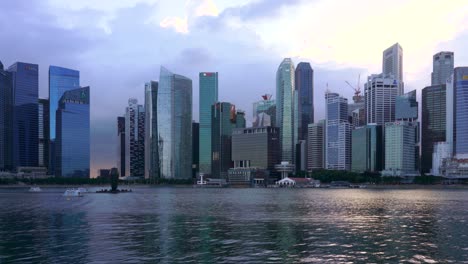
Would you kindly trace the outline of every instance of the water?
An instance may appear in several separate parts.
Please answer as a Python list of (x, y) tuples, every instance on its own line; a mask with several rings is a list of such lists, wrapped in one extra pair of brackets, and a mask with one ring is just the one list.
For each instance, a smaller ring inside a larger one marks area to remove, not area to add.
[(18, 262), (23, 263), (325, 263), (468, 263), (468, 190), (396, 190), (344, 189), (328, 190), (306, 189), (227, 189), (159, 188), (136, 188), (133, 193), (113, 194), (87, 194), (83, 197), (68, 199), (62, 196), (64, 189), (43, 188), (43, 193), (28, 193), (26, 189), (0, 189), (0, 263)]

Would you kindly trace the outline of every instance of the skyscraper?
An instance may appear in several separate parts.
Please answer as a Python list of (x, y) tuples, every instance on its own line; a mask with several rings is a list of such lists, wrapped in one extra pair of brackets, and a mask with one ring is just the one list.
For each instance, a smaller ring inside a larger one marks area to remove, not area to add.
[(402, 95), (396, 97), (395, 102), (395, 118), (396, 120), (415, 121), (418, 119), (418, 103), (416, 99), (416, 90), (414, 90), (409, 92)]
[(117, 167), (120, 176), (124, 176), (126, 172), (126, 149), (125, 122), (125, 117), (117, 117)]
[(372, 124), (383, 125), (388, 122), (393, 122), (395, 119), (395, 101), (398, 94), (398, 80), (382, 74), (376, 75), (374, 74), (369, 76), (366, 84), (365, 85), (365, 96), (366, 114), (367, 124)]
[(84, 87), (67, 91), (62, 96), (59, 101), (59, 106), (56, 112), (56, 175), (60, 177), (73, 177), (90, 178), (90, 87)]
[(13, 129), (12, 131), (13, 123), (13, 109), (12, 105), (13, 101), (12, 98), (13, 88), (12, 77), (10, 72), (4, 70), (4, 65), (0, 61), (0, 170), (13, 170)]
[(321, 120), (317, 123), (309, 124), (308, 127), (308, 137), (307, 141), (308, 147), (308, 170), (316, 170), (325, 168), (325, 134), (326, 136), (325, 129), (325, 124), (326, 124), (325, 120)]
[(445, 85), (448, 78), (453, 74), (454, 68), (454, 53), (447, 51), (443, 51), (438, 53), (433, 56), (433, 71), (431, 75), (431, 86), (438, 85)]
[(313, 83), (313, 70), (309, 62), (300, 62), (297, 66), (295, 73), (295, 88), (298, 92), (298, 117), (299, 121), (298, 126), (298, 140), (304, 140), (307, 138), (308, 124), (314, 123)]
[(49, 158), (49, 169), (51, 174), (55, 174), (55, 167), (54, 163), (56, 159), (55, 154), (56, 122), (56, 112), (59, 106), (59, 101), (64, 93), (67, 91), (75, 89), (80, 88), (80, 72), (75, 70), (56, 66), (49, 66), (49, 118), (50, 116), (49, 125), (49, 138), (50, 142), (49, 151), (50, 149)]
[(445, 142), (446, 138), (446, 87), (445, 83), (440, 85), (437, 85), (425, 87), (422, 91), (422, 130), (421, 149), (422, 147), (421, 156), (421, 173), (429, 173), (432, 167), (433, 154), (434, 150), (434, 144), (438, 142)]
[(192, 178), (196, 178), (199, 171), (199, 123), (193, 121), (192, 124)]
[(246, 124), (245, 113), (244, 111), (239, 109), (239, 110), (236, 111), (236, 115), (235, 126), (232, 128), (246, 128)]
[(227, 102), (218, 102), (212, 106), (212, 171), (212, 176), (219, 178), (227, 179), (227, 173), (229, 169), (233, 167), (233, 164), (231, 156), (231, 141), (233, 128), (236, 128), (236, 113), (235, 106)]
[(158, 134), (159, 145), (158, 145), (160, 161), (160, 172), (162, 178), (190, 179), (192, 174), (192, 80), (186, 77), (171, 72), (165, 68), (161, 67), (157, 101), (158, 109), (157, 115), (158, 125)]
[(369, 124), (369, 125), (358, 127), (352, 131), (352, 171), (359, 172), (380, 172), (383, 168), (383, 159), (384, 155), (383, 142), (383, 135), (382, 126), (373, 124)]
[[(468, 89), (468, 67), (458, 67), (454, 69), (453, 78), (451, 84), (453, 87), (453, 104), (454, 109), (453, 114), (453, 147), (454, 154), (458, 159), (463, 158), (463, 159), (468, 158)], [(448, 106), (451, 104), (447, 104)]]
[(39, 125), (38, 131), (39, 137), (39, 143), (38, 152), (39, 150), (38, 165), (41, 167), (49, 167), (49, 134), (50, 136), (49, 130), (50, 126), (49, 123), (50, 119), (49, 112), (49, 99), (39, 99), (39, 109), (38, 111), (39, 115), (38, 119)]
[(145, 178), (159, 178), (159, 163), (158, 140), (158, 132), (157, 128), (158, 124), (157, 119), (157, 104), (158, 82), (154, 81), (145, 84), (145, 140)]
[(286, 161), (292, 164), (294, 160), (295, 148), (295, 144), (297, 140), (297, 130), (294, 129), (295, 123), (294, 125), (295, 116), (297, 120), (297, 112), (295, 113), (295, 108), (294, 104), (295, 98), (295, 71), (293, 61), (289, 58), (285, 58), (280, 65), (277, 71), (276, 84), (276, 96), (277, 100), (276, 105), (276, 124), (280, 129), (280, 140), (281, 160)]
[(261, 96), (263, 100), (261, 100), (253, 103), (253, 127), (276, 126), (276, 101), (272, 99), (272, 95), (266, 94)]
[(326, 99), (326, 169), (343, 170), (351, 170), (351, 126), (348, 121), (348, 104), (347, 99), (336, 93), (327, 93), (325, 97)]
[(415, 144), (417, 139), (416, 135), (417, 127), (417, 122), (401, 121), (396, 121), (394, 122), (385, 123), (385, 169), (381, 174), (385, 176), (414, 176), (419, 175), (416, 164), (416, 149)]
[(397, 43), (386, 49), (383, 53), (383, 60), (382, 73), (385, 75), (390, 76), (397, 80), (398, 88), (398, 95), (402, 95), (404, 93), (403, 72), (403, 51), (401, 46)]
[(212, 107), (218, 100), (218, 72), (200, 72), (199, 75), (199, 91), (200, 89), (199, 102), (200, 125), (199, 136), (200, 147), (199, 150), (199, 169), (201, 173), (207, 174), (211, 174), (211, 159), (212, 161), (211, 152), (211, 115)]
[(145, 173), (145, 110), (143, 105), (139, 105), (137, 99), (132, 98), (128, 100), (129, 105), (126, 109), (125, 118), (125, 141), (126, 145), (125, 150), (125, 172), (122, 176), (144, 177)]
[(13, 85), (12, 95), (13, 117), (13, 169), (20, 166), (33, 167), (38, 167), (38, 148), (39, 144), (38, 129), (38, 108), (38, 65), (18, 62), (8, 68), (8, 71), (11, 72)]

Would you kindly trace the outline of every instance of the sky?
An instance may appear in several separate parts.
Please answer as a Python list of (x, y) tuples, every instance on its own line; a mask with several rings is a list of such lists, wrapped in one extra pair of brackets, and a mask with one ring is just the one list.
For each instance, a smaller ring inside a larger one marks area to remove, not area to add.
[(351, 99), (354, 92), (344, 81), (356, 84), (360, 74), (362, 87), (368, 75), (381, 72), (383, 50), (398, 42), (403, 48), (403, 72), (406, 91), (417, 89), (419, 98), (421, 89), (430, 84), (433, 54), (440, 51), (453, 51), (455, 55), (455, 66), (468, 66), (468, 0), (357, 0), (353, 1), (333, 0), (91, 0), (17, 0), (2, 2), (0, 13), (0, 60), (7, 67), (17, 61), (40, 64), (40, 97), (48, 98), (48, 66), (53, 65), (80, 70), (82, 86), (91, 86), (91, 175), (95, 176), (99, 168), (110, 168), (116, 165), (116, 117), (124, 114), (129, 98), (136, 98), (144, 105), (144, 83), (158, 78), (161, 65), (176, 73), (193, 79), (193, 119), (198, 121), (198, 73), (202, 71), (219, 71), (219, 100), (234, 103), (238, 109), (246, 110), (248, 123), (252, 120), (252, 103), (261, 99), (261, 95), (267, 93), (275, 95), (276, 70), (284, 57), (291, 57), (296, 65), (302, 61), (310, 62), (314, 70), (314, 86), (315, 120), (324, 119), (324, 94), (326, 87)]

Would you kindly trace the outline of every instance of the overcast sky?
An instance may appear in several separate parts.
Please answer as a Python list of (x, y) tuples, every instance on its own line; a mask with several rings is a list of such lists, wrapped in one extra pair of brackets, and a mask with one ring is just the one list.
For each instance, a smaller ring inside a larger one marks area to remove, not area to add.
[(129, 98), (134, 96), (143, 104), (144, 82), (159, 79), (159, 67), (163, 65), (175, 73), (185, 75), (193, 80), (193, 118), (198, 121), (198, 71), (219, 71), (219, 100), (233, 102), (238, 108), (246, 110), (248, 121), (251, 121), (252, 103), (265, 93), (275, 94), (276, 69), (284, 57), (291, 57), (296, 65), (301, 61), (309, 61), (314, 69), (315, 120), (324, 118), (324, 93), (327, 82), (331, 91), (337, 92), (351, 99), (353, 92), (343, 81), (356, 82), (361, 73), (361, 87), (369, 74), (381, 72), (382, 51), (397, 42), (403, 47), (405, 91), (417, 89), (420, 98), (420, 90), (430, 84), (433, 54), (441, 50), (455, 51), (455, 66), (468, 66), (468, 2), (464, 0), (390, 0), (386, 1), (298, 0), (75, 0), (7, 0), (2, 2), (0, 10), (0, 59), (6, 67), (17, 61), (37, 63), (40, 69), (40, 97), (48, 98), (48, 66), (56, 65), (81, 71), (81, 85), (91, 87), (92, 155), (92, 176), (97, 169), (116, 166), (116, 117), (123, 114)]

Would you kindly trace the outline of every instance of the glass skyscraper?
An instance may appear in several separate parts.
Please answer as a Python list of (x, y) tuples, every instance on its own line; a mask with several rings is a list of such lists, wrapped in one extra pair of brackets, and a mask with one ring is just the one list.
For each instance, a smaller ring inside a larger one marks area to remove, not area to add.
[(468, 158), (468, 90), (468, 67), (458, 67), (454, 69), (453, 81), (454, 93), (454, 112), (454, 134), (453, 138), (454, 144), (454, 153), (457, 158)]
[(132, 98), (128, 100), (129, 105), (126, 109), (125, 118), (125, 137), (126, 135), (125, 144), (125, 154), (126, 152), (125, 160), (126, 164), (125, 166), (126, 170), (124, 175), (127, 176), (144, 177), (145, 173), (145, 110), (143, 105), (139, 105), (137, 99)]
[(59, 106), (59, 101), (64, 93), (67, 91), (75, 89), (80, 88), (80, 75), (79, 71), (74, 70), (56, 66), (49, 66), (49, 118), (50, 116), (49, 125), (49, 138), (50, 142), (49, 151), (50, 160), (49, 169), (51, 174), (55, 174), (55, 149), (56, 127), (56, 112)]
[(48, 167), (49, 165), (49, 127), (49, 119), (50, 121), (49, 112), (49, 99), (39, 99), (39, 126), (38, 130), (39, 136), (39, 145), (38, 149), (39, 153), (38, 162), (40, 167)]
[(200, 72), (199, 75), (199, 111), (200, 119), (199, 140), (200, 144), (199, 153), (199, 172), (206, 174), (211, 174), (211, 146), (212, 142), (211, 135), (211, 109), (214, 104), (218, 101), (218, 72)]
[(117, 166), (119, 173), (120, 176), (124, 176), (126, 171), (126, 145), (125, 124), (125, 117), (121, 116), (122, 117), (117, 117)]
[(253, 127), (273, 126), (274, 128), (276, 125), (276, 101), (271, 99), (272, 95), (268, 94), (264, 94), (266, 95), (262, 95), (263, 100), (259, 101), (253, 103)]
[(382, 126), (377, 125), (373, 124), (369, 124), (369, 125), (356, 128), (352, 132), (352, 171), (359, 172), (380, 172), (383, 168), (383, 155), (384, 157)]
[(158, 109), (157, 115), (160, 165), (161, 178), (186, 179), (190, 179), (192, 174), (192, 80), (181, 75), (175, 74), (163, 67), (161, 67), (157, 101)]
[(74, 177), (89, 178), (90, 174), (90, 87), (83, 87), (65, 92), (59, 101), (59, 106), (56, 112), (56, 118), (57, 122), (56, 131), (56, 175), (60, 177)]
[(295, 73), (295, 88), (298, 92), (298, 117), (299, 121), (298, 126), (298, 140), (305, 140), (307, 137), (308, 124), (314, 123), (313, 83), (313, 70), (310, 63), (304, 62), (300, 62), (297, 66)]
[(159, 164), (158, 141), (158, 133), (157, 128), (158, 124), (157, 119), (157, 104), (158, 82), (154, 81), (145, 84), (145, 178), (159, 178)]
[(443, 51), (438, 53), (433, 56), (433, 71), (431, 75), (431, 86), (438, 85), (445, 85), (448, 78), (453, 74), (454, 68), (454, 53), (447, 51)]
[(4, 70), (3, 64), (0, 61), (0, 170), (13, 170), (13, 151), (13, 136), (12, 131), (13, 122), (12, 94), (13, 90), (12, 83), (12, 77), (10, 72)]
[(294, 103), (295, 101), (295, 85), (295, 70), (293, 62), (290, 58), (285, 58), (278, 68), (276, 78), (276, 124), (280, 129), (280, 142), (281, 160), (293, 164), (295, 151), (295, 144), (297, 140), (297, 130), (293, 128), (295, 126), (294, 122), (297, 118), (297, 114)]
[(429, 173), (432, 168), (433, 153), (434, 149), (434, 144), (438, 142), (445, 142), (446, 138), (445, 134), (446, 132), (446, 84), (438, 85), (425, 87), (422, 91), (422, 130), (421, 149), (422, 147), (421, 156), (421, 173)]
[(325, 120), (320, 120), (319, 122), (308, 125), (308, 137), (307, 141), (308, 147), (308, 170), (313, 170), (323, 169), (325, 166), (325, 137), (326, 133), (325, 124), (326, 124)]
[(398, 120), (414, 121), (414, 120), (418, 119), (418, 103), (416, 97), (416, 90), (407, 93), (396, 97), (395, 104), (395, 119)]
[(231, 141), (233, 128), (236, 128), (236, 113), (235, 106), (227, 102), (221, 102), (213, 105), (212, 108), (212, 168), (212, 177), (227, 179), (227, 173), (229, 169), (233, 167), (233, 164), (231, 156)]
[(20, 166), (33, 167), (38, 167), (38, 148), (39, 144), (38, 123), (38, 72), (38, 65), (18, 62), (7, 68), (12, 75), (13, 89), (12, 95), (13, 115), (13, 168), (15, 169)]
[(386, 49), (383, 53), (383, 59), (382, 64), (383, 62), (382, 71), (383, 75), (389, 76), (397, 80), (398, 92), (397, 90), (398, 95), (402, 95), (404, 93), (403, 72), (403, 48), (397, 43)]

